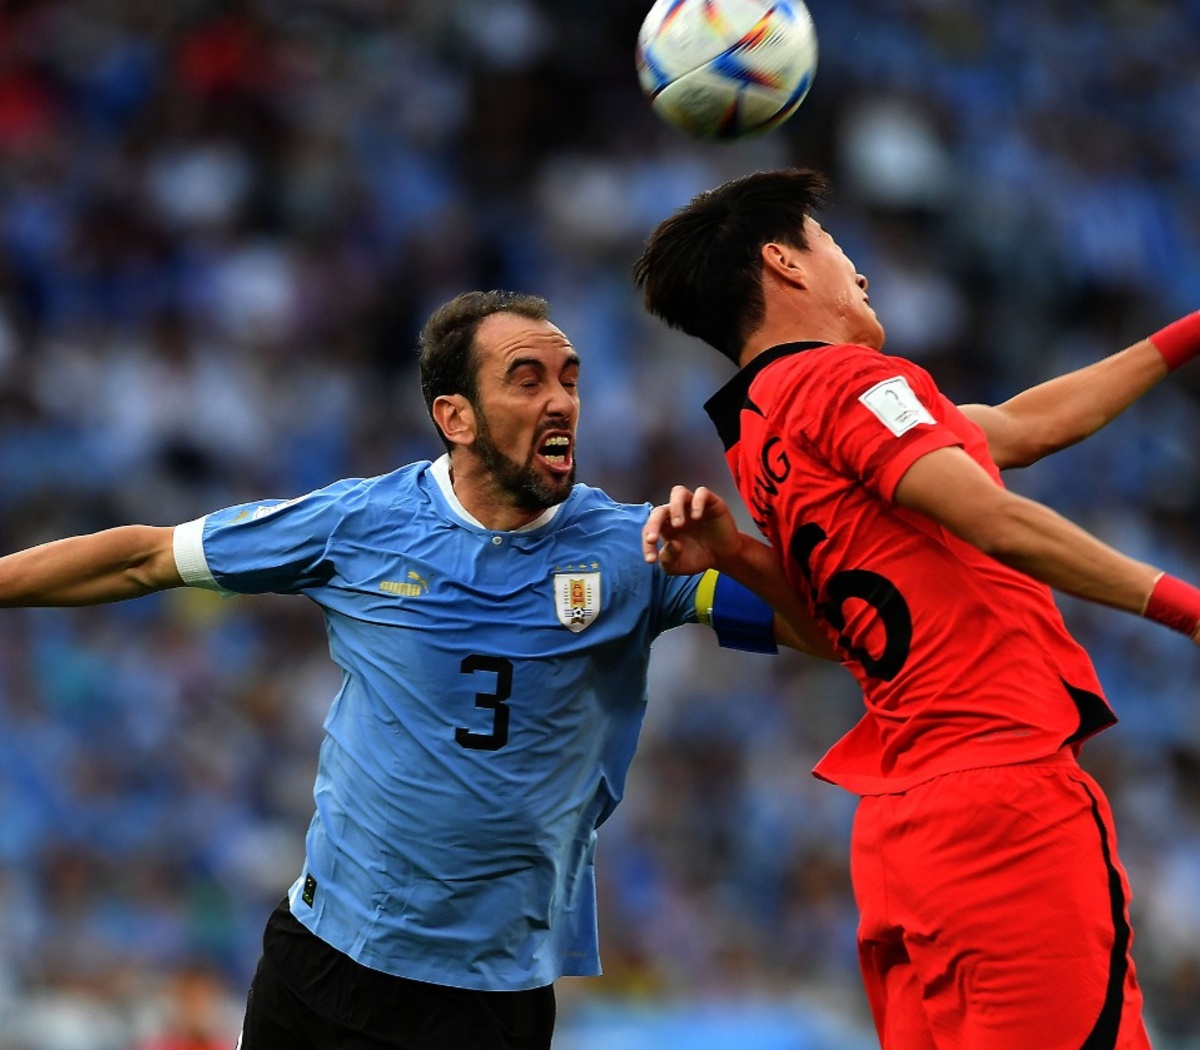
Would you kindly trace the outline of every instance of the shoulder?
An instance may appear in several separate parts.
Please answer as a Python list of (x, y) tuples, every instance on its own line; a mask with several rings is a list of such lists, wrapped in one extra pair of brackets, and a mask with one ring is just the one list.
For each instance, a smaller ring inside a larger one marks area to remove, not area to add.
[(851, 344), (823, 346), (807, 363), (807, 374), (796, 378), (793, 390), (802, 382), (806, 397), (817, 405), (824, 403), (832, 407), (861, 401), (865, 404), (871, 396), (890, 397), (897, 393), (918, 394), (921, 400), (936, 399), (940, 393), (934, 380), (923, 368), (904, 358), (891, 356), (870, 348)]
[(648, 503), (632, 504), (617, 501), (601, 489), (580, 483), (575, 485), (568, 510), (573, 520), (586, 517), (593, 523), (615, 528), (624, 527), (633, 527), (640, 530), (649, 515), (652, 505)]
[(429, 501), (417, 499), (423, 468), (429, 464), (410, 464), (390, 473), (369, 477), (353, 477), (340, 479), (303, 495), (263, 507), (255, 513), (255, 517), (268, 516), (297, 522), (318, 519), (326, 523), (337, 521), (343, 527), (355, 522), (368, 523), (395, 516), (398, 506), (409, 510)]
[(601, 489), (577, 484), (561, 518), (557, 534), (560, 541), (571, 543), (585, 542), (591, 547), (604, 549), (610, 558), (626, 560), (639, 566), (646, 565), (641, 553), (641, 531), (652, 509), (649, 503), (633, 504), (617, 501)]
[(358, 504), (363, 506), (393, 503), (398, 500), (408, 500), (422, 491), (422, 481), (430, 465), (428, 462), (416, 462), (381, 475), (341, 479), (318, 491), (327, 499), (341, 501), (350, 505)]
[(861, 389), (888, 376), (908, 374), (914, 366), (902, 359), (890, 357), (877, 350), (857, 344), (810, 344), (801, 351), (779, 356), (761, 366), (749, 386), (750, 400), (762, 406), (774, 403), (789, 405), (798, 392), (808, 396), (836, 394), (839, 390), (847, 392), (856, 387)]
[(928, 379), (928, 373), (907, 359), (886, 354), (881, 351), (855, 344), (839, 344), (823, 348), (824, 352), (817, 360), (823, 373), (833, 375), (847, 382), (875, 380), (899, 375), (908, 378)]

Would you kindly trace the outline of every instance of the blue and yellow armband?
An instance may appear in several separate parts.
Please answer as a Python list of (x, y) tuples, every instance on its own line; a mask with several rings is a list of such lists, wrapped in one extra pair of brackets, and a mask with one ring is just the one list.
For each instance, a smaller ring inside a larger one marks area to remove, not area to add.
[(722, 647), (751, 652), (774, 653), (778, 652), (774, 636), (774, 611), (769, 605), (752, 592), (732, 579), (713, 570), (708, 570), (702, 575), (695, 597), (695, 603), (699, 621), (713, 629)]

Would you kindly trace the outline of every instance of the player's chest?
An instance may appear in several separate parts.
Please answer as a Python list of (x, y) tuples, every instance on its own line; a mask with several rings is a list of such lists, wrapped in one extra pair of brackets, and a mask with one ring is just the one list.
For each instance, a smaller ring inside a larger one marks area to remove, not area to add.
[(399, 627), (446, 632), (476, 632), (482, 629), (514, 639), (536, 637), (543, 646), (585, 635), (590, 639), (632, 629), (648, 608), (650, 599), (641, 567), (632, 555), (583, 538), (552, 544), (527, 544), (509, 534), (469, 535), (454, 544), (417, 544), (404, 549), (360, 549), (338, 564), (338, 574), (319, 598), (324, 605), (357, 619)]

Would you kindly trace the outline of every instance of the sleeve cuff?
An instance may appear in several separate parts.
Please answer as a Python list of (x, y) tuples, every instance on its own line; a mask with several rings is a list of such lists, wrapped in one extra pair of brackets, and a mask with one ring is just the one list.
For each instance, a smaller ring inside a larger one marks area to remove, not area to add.
[(201, 517), (175, 527), (173, 534), (173, 550), (176, 566), (181, 578), (186, 585), (227, 593), (217, 582), (211, 573), (203, 547), (203, 529), (206, 518)]
[(952, 432), (942, 427), (938, 427), (916, 435), (896, 454), (886, 463), (879, 477), (878, 489), (881, 496), (890, 503), (894, 501), (895, 490), (906, 472), (918, 459), (940, 448), (962, 446), (962, 440)]

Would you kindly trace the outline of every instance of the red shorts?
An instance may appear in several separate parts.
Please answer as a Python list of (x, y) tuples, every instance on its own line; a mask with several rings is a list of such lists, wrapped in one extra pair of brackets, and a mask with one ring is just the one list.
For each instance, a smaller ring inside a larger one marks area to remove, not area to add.
[(863, 797), (856, 816), (852, 844), (852, 876), (860, 914), (859, 953), (867, 994), (883, 1050), (1150, 1050), (1141, 1016), (1142, 998), (1132, 961), (1128, 881), (1117, 857), (1112, 814), (1101, 788), (1064, 752), (1046, 761), (946, 774), (901, 794)]

